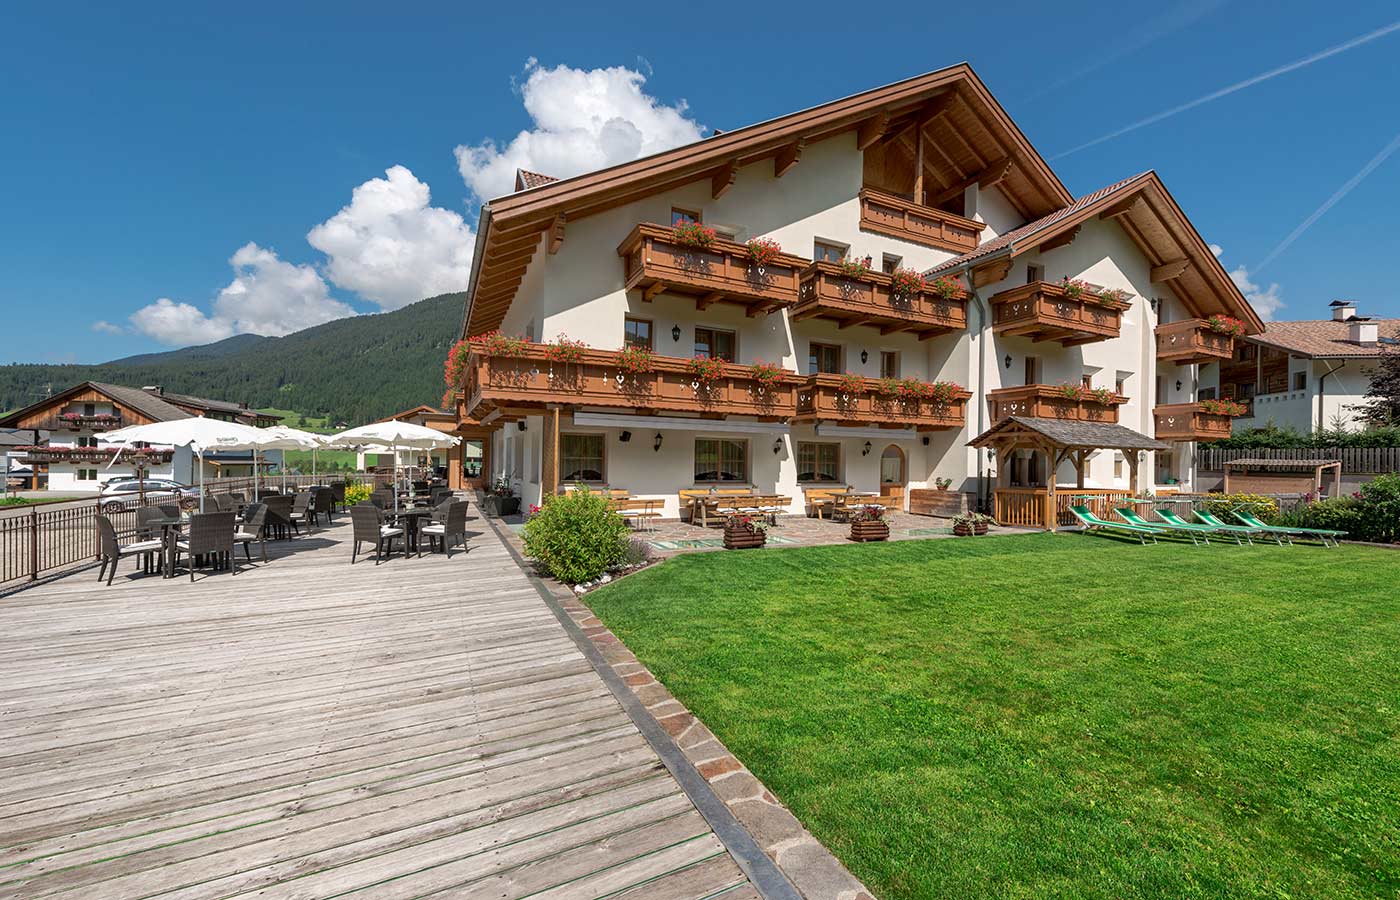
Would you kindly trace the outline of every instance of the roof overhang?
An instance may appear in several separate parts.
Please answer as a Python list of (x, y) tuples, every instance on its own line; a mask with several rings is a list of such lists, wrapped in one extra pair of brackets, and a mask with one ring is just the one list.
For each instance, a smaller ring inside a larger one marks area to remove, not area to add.
[(1060, 449), (1084, 450), (1101, 449), (1126, 450), (1167, 450), (1171, 445), (1118, 424), (1072, 421), (1031, 417), (1014, 416), (1003, 419), (984, 432), (968, 442), (968, 446), (979, 448), (1018, 445), (1048, 445)]

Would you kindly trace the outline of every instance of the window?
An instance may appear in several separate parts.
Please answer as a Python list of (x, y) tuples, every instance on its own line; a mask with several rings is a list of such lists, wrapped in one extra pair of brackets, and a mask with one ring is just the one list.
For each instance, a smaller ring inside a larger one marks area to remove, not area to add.
[(798, 482), (834, 482), (839, 480), (839, 445), (834, 443), (819, 443), (801, 442), (797, 444)]
[(1122, 452), (1115, 452), (1113, 463), (1113, 478), (1120, 479), (1123, 477), (1124, 459)]
[(1159, 374), (1155, 378), (1155, 385), (1154, 402), (1159, 405), (1166, 403), (1166, 388), (1163, 376)]
[(886, 274), (893, 274), (900, 266), (902, 262), (902, 257), (885, 253), (882, 257), (881, 271)]
[(586, 482), (604, 482), (604, 436), (596, 434), (560, 434), (560, 483), (565, 484), (579, 481)]
[(94, 469), (81, 468), (77, 470), (76, 478), (80, 481), (95, 481), (97, 478), (97, 470)]
[(1129, 375), (1125, 373), (1118, 373), (1115, 382), (1115, 392), (1121, 396), (1127, 396), (1127, 382)]
[(813, 260), (818, 261), (839, 262), (846, 257), (849, 249), (848, 245), (838, 244), (818, 239), (814, 241)]
[(648, 320), (630, 317), (625, 317), (624, 332), (624, 344), (628, 347), (641, 347), (649, 350), (653, 349), (652, 330), (652, 323)]
[(880, 376), (883, 378), (899, 378), (899, 355), (897, 351), (881, 351), (880, 360)]
[(1293, 373), (1293, 390), (1298, 391), (1303, 391), (1307, 389), (1307, 372), (1300, 371)]
[(1039, 383), (1040, 365), (1040, 361), (1038, 357), (1029, 356), (1025, 358), (1024, 376), (1024, 380), (1023, 384), (1030, 385)]
[(83, 416), (91, 416), (95, 415), (95, 404), (91, 403), (85, 403), (83, 406)]
[(1093, 388), (1092, 374), (1088, 373), (1081, 374), (1081, 384), (1084, 389), (1088, 390), (1092, 390)]
[(1216, 388), (1203, 388), (1198, 391), (1198, 400), (1214, 400), (1217, 396), (1217, 392)]
[(723, 359), (728, 362), (734, 362), (736, 358), (736, 336), (734, 332), (703, 328), (695, 328), (694, 355), (698, 357)]
[(734, 482), (743, 483), (748, 481), (747, 472), (748, 442), (744, 440), (722, 439), (695, 439), (695, 479), (696, 483), (711, 482)]
[(881, 483), (887, 485), (897, 485), (901, 486), (905, 485), (904, 466), (904, 452), (894, 445), (889, 445), (882, 453), (880, 460)]
[(841, 365), (841, 350), (839, 346), (810, 342), (809, 349), (808, 374), (826, 373), (831, 374), (840, 374), (842, 370)]
[(702, 222), (702, 217), (700, 211), (673, 207), (671, 210), (671, 225), (674, 226), (686, 222), (693, 222), (698, 223)]
[(1029, 264), (1027, 267), (1027, 283), (1029, 284), (1044, 280), (1044, 266), (1036, 264)]
[(77, 446), (81, 448), (97, 448), (97, 439), (93, 436), (79, 436), (77, 439)]

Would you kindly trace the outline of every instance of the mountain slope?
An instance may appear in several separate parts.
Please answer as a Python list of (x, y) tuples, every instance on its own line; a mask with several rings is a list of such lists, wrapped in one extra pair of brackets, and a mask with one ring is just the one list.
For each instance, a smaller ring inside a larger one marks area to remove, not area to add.
[(136, 386), (159, 384), (173, 391), (247, 403), (254, 408), (274, 407), (361, 424), (422, 403), (437, 404), (442, 394), (442, 362), (460, 327), (465, 294), (453, 293), (426, 299), (393, 312), (345, 318), (281, 337), (239, 335), (213, 344), (124, 358), (97, 365), (55, 365), (15, 364), (0, 367), (0, 410), (18, 408), (44, 397), (50, 385), (55, 392), (80, 381), (97, 380)]

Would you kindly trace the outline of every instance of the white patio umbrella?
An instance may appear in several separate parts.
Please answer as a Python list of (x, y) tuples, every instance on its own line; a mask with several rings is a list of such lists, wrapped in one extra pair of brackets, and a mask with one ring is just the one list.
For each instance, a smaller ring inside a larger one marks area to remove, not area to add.
[(427, 427), (397, 420), (388, 420), (342, 431), (330, 437), (327, 445), (350, 446), (372, 446), (390, 449), (394, 456), (395, 510), (398, 510), (398, 455), (400, 450), (429, 450), (456, 446), (462, 439)]
[[(323, 436), (281, 425), (259, 429), (269, 436), (269, 440), (261, 446), (258, 450), (276, 449), (309, 450), (314, 451), (324, 444)], [(286, 467), (284, 458), (282, 469), (282, 485), (285, 493)]]
[(238, 423), (198, 416), (141, 425), (136, 425), (96, 434), (95, 438), (111, 443), (119, 443), (125, 448), (135, 442), (174, 446), (189, 446), (198, 458), (200, 494), (200, 510), (204, 510), (203, 473), (203, 455), (205, 451), (255, 449), (265, 445), (268, 437), (263, 430)]

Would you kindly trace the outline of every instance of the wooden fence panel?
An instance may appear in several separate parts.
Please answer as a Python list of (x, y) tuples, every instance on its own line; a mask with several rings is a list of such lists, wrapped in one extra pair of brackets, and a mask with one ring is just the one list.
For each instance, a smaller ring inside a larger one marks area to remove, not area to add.
[(1275, 449), (1234, 449), (1203, 447), (1198, 450), (1198, 469), (1204, 472), (1223, 472), (1224, 463), (1240, 459), (1296, 460), (1325, 459), (1336, 459), (1342, 462), (1343, 475), (1369, 475), (1400, 472), (1400, 448), (1297, 448)]

